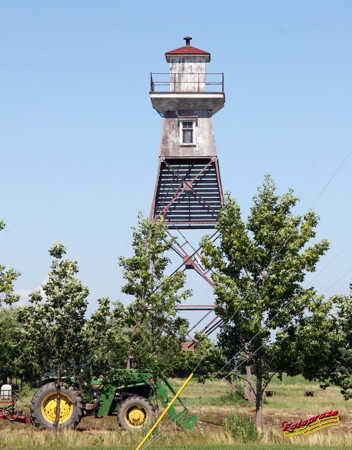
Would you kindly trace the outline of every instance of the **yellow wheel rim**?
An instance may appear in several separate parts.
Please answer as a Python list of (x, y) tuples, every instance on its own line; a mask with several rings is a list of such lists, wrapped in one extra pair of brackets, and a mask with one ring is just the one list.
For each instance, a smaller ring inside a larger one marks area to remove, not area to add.
[(148, 418), (148, 414), (146, 410), (143, 406), (139, 405), (133, 405), (125, 411), (125, 421), (131, 426), (135, 428), (140, 428), (144, 425)]
[[(41, 407), (41, 411), (44, 418), (50, 423), (54, 423), (56, 416), (57, 397), (57, 393), (55, 392), (48, 395), (43, 401)], [(59, 424), (65, 423), (71, 416), (73, 412), (74, 406), (69, 396), (65, 395), (67, 394), (60, 393), (60, 411)]]

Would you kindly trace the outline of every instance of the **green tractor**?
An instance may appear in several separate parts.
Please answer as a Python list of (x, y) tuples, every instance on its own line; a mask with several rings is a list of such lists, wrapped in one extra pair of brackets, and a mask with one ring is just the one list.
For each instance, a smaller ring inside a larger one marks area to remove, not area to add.
[[(121, 376), (121, 383), (103, 385), (100, 380), (92, 380), (87, 393), (83, 390), (81, 380), (72, 377), (63, 381), (60, 390), (60, 408), (59, 427), (77, 427), (83, 417), (87, 415), (94, 415), (98, 418), (106, 416), (116, 416), (119, 426), (127, 430), (138, 430), (151, 423), (155, 417), (156, 409), (153, 404), (156, 396), (165, 409), (177, 392), (167, 378), (159, 377), (156, 383), (156, 392), (154, 392), (152, 371), (144, 370), (127, 369), (118, 371)], [(57, 395), (56, 380), (52, 378), (47, 378), (44, 383), (36, 392), (31, 401), (30, 407), (32, 424), (41, 429), (52, 429), (56, 415)], [(168, 412), (174, 423), (188, 430), (193, 430), (198, 417), (189, 414), (188, 410), (182, 399), (178, 398), (178, 409), (173, 405)]]

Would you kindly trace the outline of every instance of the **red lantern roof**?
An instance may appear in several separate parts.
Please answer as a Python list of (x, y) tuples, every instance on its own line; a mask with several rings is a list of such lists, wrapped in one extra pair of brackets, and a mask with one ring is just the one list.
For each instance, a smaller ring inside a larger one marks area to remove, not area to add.
[(173, 56), (180, 55), (195, 56), (199, 56), (201, 55), (205, 57), (205, 62), (209, 62), (210, 60), (210, 53), (194, 47), (190, 45), (190, 41), (192, 38), (188, 36), (187, 36), (183, 39), (186, 41), (186, 45), (182, 47), (176, 49), (165, 53), (166, 59), (169, 63), (170, 61), (170, 57)]

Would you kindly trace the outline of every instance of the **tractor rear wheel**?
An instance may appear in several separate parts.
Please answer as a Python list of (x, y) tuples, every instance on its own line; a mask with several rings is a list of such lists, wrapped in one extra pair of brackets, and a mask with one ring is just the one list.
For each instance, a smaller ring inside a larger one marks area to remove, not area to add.
[[(55, 382), (51, 382), (42, 386), (34, 395), (30, 404), (31, 420), (32, 424), (41, 429), (52, 429), (56, 417), (57, 391)], [(61, 386), (60, 393), (60, 408), (59, 427), (76, 427), (81, 420), (83, 413), (83, 404), (81, 396), (79, 394), (72, 386), (68, 387)]]
[(135, 395), (130, 397), (123, 401), (118, 411), (117, 418), (119, 424), (123, 429), (130, 430), (138, 430), (149, 424), (154, 416), (155, 412), (153, 407), (149, 400), (145, 398), (140, 396)]

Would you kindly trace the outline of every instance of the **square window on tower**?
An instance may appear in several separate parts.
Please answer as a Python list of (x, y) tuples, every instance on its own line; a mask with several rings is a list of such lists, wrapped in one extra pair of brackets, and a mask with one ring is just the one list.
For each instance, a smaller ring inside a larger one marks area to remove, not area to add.
[(183, 120), (180, 122), (181, 140), (181, 144), (186, 145), (194, 145), (195, 143), (195, 120), (191, 120), (187, 119), (189, 120)]

